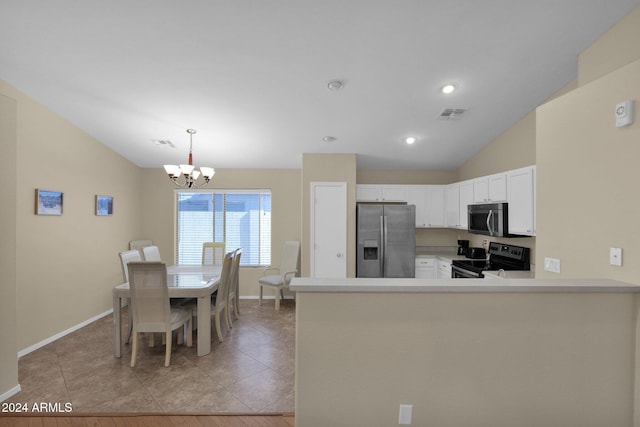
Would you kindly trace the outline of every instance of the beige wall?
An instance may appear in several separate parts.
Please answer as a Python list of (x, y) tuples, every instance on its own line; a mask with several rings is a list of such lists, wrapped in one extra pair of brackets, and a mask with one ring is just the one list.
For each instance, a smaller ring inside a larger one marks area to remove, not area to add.
[[(16, 297), (13, 302), (16, 309), (16, 345), (11, 349), (15, 353), (38, 343), (110, 309), (112, 287), (123, 280), (117, 253), (127, 248), (127, 243), (140, 228), (140, 186), (141, 172), (138, 168), (65, 120), (4, 82), (0, 81), (0, 94), (16, 100), (17, 108), (17, 171), (16, 222)], [(64, 195), (64, 211), (62, 216), (38, 216), (34, 214), (35, 188), (63, 191)], [(110, 217), (96, 217), (94, 207), (96, 193), (114, 196), (114, 215)]]
[(309, 252), (310, 230), (310, 182), (346, 182), (347, 188), (347, 277), (355, 277), (355, 196), (356, 174), (356, 154), (303, 154), (302, 171), (302, 207), (301, 211), (302, 221), (301, 268), (301, 275), (308, 278), (310, 274), (310, 256)]
[(297, 301), (296, 354), (296, 427), (353, 426), (381, 427), (398, 425), (399, 404), (413, 404), (413, 426), (570, 427), (630, 427), (633, 419), (634, 355), (634, 334), (637, 314), (634, 294), (554, 293), (343, 293), (299, 292)]
[(431, 184), (436, 185), (449, 184), (457, 181), (457, 171), (409, 170), (389, 170), (367, 169), (359, 169), (356, 174), (357, 184), (412, 184), (427, 185)]
[[(212, 183), (207, 186), (207, 190), (224, 189), (270, 189), (272, 196), (272, 265), (279, 266), (282, 243), (287, 240), (301, 240), (301, 171), (297, 169), (217, 169)], [(142, 176), (142, 225), (139, 237), (151, 239), (159, 246), (162, 259), (170, 263), (175, 262), (175, 188), (168, 179), (163, 169), (143, 169)], [(240, 293), (242, 297), (258, 295), (259, 289), (257, 281), (262, 274), (263, 268), (241, 268), (240, 273)]]
[(0, 195), (2, 202), (0, 206), (0, 241), (0, 344), (0, 396), (18, 386), (17, 337), (16, 332), (16, 232), (17, 214), (16, 210), (17, 184), (16, 180), (17, 174), (17, 104), (16, 100), (0, 94), (0, 160), (0, 180), (3, 184), (0, 188)]
[[(538, 202), (537, 219), (538, 232), (537, 243), (537, 262), (540, 266), (546, 256), (561, 259), (561, 277), (606, 277), (640, 284), (640, 243), (639, 234), (635, 226), (640, 214), (640, 198), (636, 187), (639, 180), (638, 163), (640, 156), (640, 124), (637, 109), (634, 124), (623, 128), (616, 128), (614, 117), (615, 105), (622, 100), (635, 99), (637, 106), (640, 99), (640, 61), (636, 61), (538, 108), (537, 141)], [(609, 247), (623, 247), (623, 267), (609, 266)], [(539, 277), (557, 277), (557, 274), (544, 272), (538, 267)]]
[(618, 23), (581, 53), (578, 58), (579, 69), (578, 78), (580, 86), (584, 85), (640, 58), (640, 6), (630, 12)]
[(532, 165), (536, 163), (535, 152), (536, 137), (535, 132), (535, 111), (528, 114), (466, 162), (458, 170), (458, 180), (460, 181)]

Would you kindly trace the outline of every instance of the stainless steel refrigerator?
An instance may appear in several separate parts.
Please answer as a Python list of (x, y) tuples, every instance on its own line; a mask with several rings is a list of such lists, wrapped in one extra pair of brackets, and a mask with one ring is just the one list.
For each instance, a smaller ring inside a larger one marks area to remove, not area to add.
[(416, 245), (415, 222), (415, 205), (379, 204), (357, 204), (357, 254), (356, 277), (367, 277), (410, 278), (415, 277), (415, 249)]

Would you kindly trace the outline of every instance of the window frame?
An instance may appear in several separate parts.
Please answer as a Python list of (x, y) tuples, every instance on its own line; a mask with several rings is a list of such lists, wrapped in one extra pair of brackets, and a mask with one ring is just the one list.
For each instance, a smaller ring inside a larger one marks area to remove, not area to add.
[[(222, 241), (226, 244), (227, 237), (226, 222), (227, 205), (226, 200), (227, 195), (236, 195), (247, 194), (259, 196), (260, 201), (260, 195), (269, 194), (270, 213), (269, 228), (269, 239), (268, 250), (269, 260), (263, 264), (244, 264), (241, 257), (241, 266), (250, 268), (255, 267), (262, 268), (271, 266), (272, 256), (272, 224), (271, 219), (273, 218), (272, 207), (273, 195), (271, 189), (234, 189), (230, 188), (224, 189), (181, 189), (177, 188), (173, 189), (174, 213), (173, 223), (174, 229), (173, 235), (174, 239), (174, 263), (178, 265), (179, 249), (179, 226), (178, 222), (179, 218), (179, 196), (183, 194), (204, 194), (219, 195), (223, 195), (224, 205), (223, 213), (224, 221), (222, 227), (223, 237)], [(216, 227), (214, 224), (214, 232)]]

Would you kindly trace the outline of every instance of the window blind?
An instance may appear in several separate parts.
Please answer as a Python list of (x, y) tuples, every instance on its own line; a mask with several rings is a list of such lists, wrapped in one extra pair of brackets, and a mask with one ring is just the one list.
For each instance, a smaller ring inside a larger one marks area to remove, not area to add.
[(266, 266), (271, 264), (271, 193), (267, 190), (227, 190), (223, 191), (207, 192), (176, 191), (176, 264), (200, 264), (202, 260), (202, 243), (207, 242), (224, 242), (227, 252), (239, 247), (242, 248), (241, 266)]

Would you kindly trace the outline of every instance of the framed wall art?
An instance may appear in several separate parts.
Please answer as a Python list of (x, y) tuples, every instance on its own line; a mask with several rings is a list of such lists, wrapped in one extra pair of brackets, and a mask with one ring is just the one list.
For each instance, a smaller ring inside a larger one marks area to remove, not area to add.
[(63, 211), (63, 193), (58, 191), (45, 190), (41, 189), (35, 189), (35, 211), (36, 215), (62, 215)]
[(111, 196), (96, 195), (95, 200), (95, 207), (97, 216), (109, 216), (113, 214), (113, 197)]

